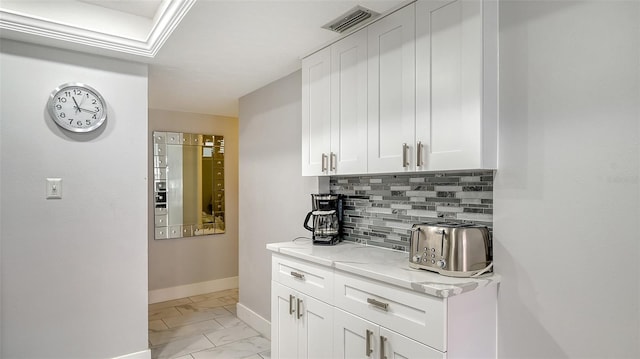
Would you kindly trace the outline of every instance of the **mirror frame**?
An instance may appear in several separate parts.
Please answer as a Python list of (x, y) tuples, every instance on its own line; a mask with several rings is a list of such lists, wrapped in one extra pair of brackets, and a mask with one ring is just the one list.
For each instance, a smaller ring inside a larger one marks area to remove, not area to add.
[[(155, 239), (170, 239), (217, 234), (225, 233), (224, 148), (224, 136), (161, 131), (153, 131), (153, 163), (154, 177), (153, 182), (155, 225)], [(210, 169), (211, 188), (207, 190), (203, 185), (204, 178), (203, 171), (206, 158), (211, 158)], [(184, 150), (196, 154), (195, 160), (188, 164), (183, 163)], [(183, 192), (185, 186), (183, 182), (189, 179), (196, 182), (195, 189), (187, 193)], [(206, 206), (203, 200), (204, 192), (208, 193), (210, 198)], [(178, 146), (180, 155), (171, 157), (169, 153), (174, 153)], [(183, 208), (187, 201), (195, 205), (188, 208)], [(188, 215), (196, 220), (190, 220), (185, 221), (183, 215)], [(186, 201), (187, 196), (192, 199)], [(176, 219), (181, 223), (174, 223)]]

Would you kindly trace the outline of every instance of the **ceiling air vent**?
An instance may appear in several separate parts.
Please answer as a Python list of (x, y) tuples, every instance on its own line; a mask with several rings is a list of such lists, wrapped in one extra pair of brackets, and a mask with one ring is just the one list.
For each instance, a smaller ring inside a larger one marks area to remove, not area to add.
[(359, 6), (357, 6), (352, 9), (322, 27), (322, 28), (340, 33), (341, 33), (370, 18), (374, 18), (379, 15), (379, 14), (369, 9)]

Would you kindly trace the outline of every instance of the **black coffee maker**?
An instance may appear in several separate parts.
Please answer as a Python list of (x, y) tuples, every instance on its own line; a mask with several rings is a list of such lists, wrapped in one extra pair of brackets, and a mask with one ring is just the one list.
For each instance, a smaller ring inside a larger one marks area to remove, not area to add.
[[(332, 245), (336, 244), (342, 240), (343, 203), (341, 195), (329, 194), (311, 194), (312, 200), (312, 211), (307, 214), (304, 223), (304, 227), (308, 230), (312, 232), (312, 236), (313, 244), (326, 245)], [(313, 225), (311, 228), (308, 223), (313, 216)]]

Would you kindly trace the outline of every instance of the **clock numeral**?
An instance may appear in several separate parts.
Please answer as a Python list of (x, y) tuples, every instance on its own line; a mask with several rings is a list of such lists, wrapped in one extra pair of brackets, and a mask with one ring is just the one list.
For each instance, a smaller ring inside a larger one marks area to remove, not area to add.
[(92, 101), (92, 105), (93, 103), (94, 105), (97, 103), (96, 99), (93, 99)]
[(58, 104), (55, 106), (57, 110), (61, 110), (62, 108), (63, 107), (59, 104)]
[(71, 92), (69, 91), (65, 91), (64, 93), (66, 97), (70, 97), (71, 96)]
[(67, 99), (62, 97), (58, 97), (58, 101), (62, 103), (66, 103), (67, 101)]
[(99, 112), (100, 110), (100, 108), (96, 106), (95, 109), (96, 112)]
[(72, 124), (74, 120), (73, 119), (69, 119), (69, 124), (71, 125)]
[(73, 91), (75, 95), (82, 95), (82, 91), (78, 90), (79, 89), (74, 89)]
[(67, 115), (63, 112), (62, 112), (58, 115), (62, 118), (65, 118), (66, 116)]
[(87, 126), (90, 126), (91, 125), (91, 121), (90, 120), (86, 120), (85, 122)]
[(76, 122), (77, 126), (82, 126), (82, 121), (78, 121)]
[(97, 115), (95, 113), (93, 116), (92, 114), (92, 119), (97, 119)]

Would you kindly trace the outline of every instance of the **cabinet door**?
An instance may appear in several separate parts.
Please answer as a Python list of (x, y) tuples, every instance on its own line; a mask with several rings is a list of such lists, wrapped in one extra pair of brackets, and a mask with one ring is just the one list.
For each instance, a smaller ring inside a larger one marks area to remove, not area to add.
[[(302, 315), (298, 320), (299, 330), (299, 347), (298, 358), (319, 359), (331, 358), (332, 354), (333, 342), (332, 327), (333, 329), (333, 308), (327, 304), (308, 296), (303, 296), (299, 295), (296, 301), (297, 309), (301, 311)], [(297, 302), (298, 298), (301, 302)]]
[(291, 289), (272, 281), (271, 308), (271, 353), (273, 358), (288, 359), (298, 358), (298, 323), (296, 318), (295, 305), (296, 297)]
[(426, 345), (420, 343), (381, 326), (380, 331), (381, 350), (383, 351), (379, 357), (392, 359), (390, 358), (425, 359), (446, 359), (446, 354), (438, 351)]
[(326, 48), (302, 60), (302, 175), (328, 175), (328, 159), (330, 148), (330, 48)]
[(367, 169), (367, 29), (365, 28), (339, 41), (331, 46), (331, 148), (330, 171), (334, 174), (351, 174), (366, 173)]
[(334, 359), (375, 358), (379, 358), (379, 326), (342, 310), (334, 308), (334, 327), (333, 331), (334, 339)]
[(416, 141), (422, 144), (423, 163), (416, 168), (419, 170), (439, 170), (481, 168), (481, 156), (483, 85), (483, 47), (482, 0), (437, 0), (435, 1), (417, 1), (416, 6)]
[[(399, 172), (412, 170), (413, 157), (411, 149), (414, 143), (415, 119), (415, 5), (411, 4), (369, 26), (368, 31), (368, 81), (368, 173), (385, 172)], [(403, 161), (404, 155), (409, 156), (406, 160), (409, 163), (408, 167)], [(404, 154), (403, 144), (409, 147)]]

